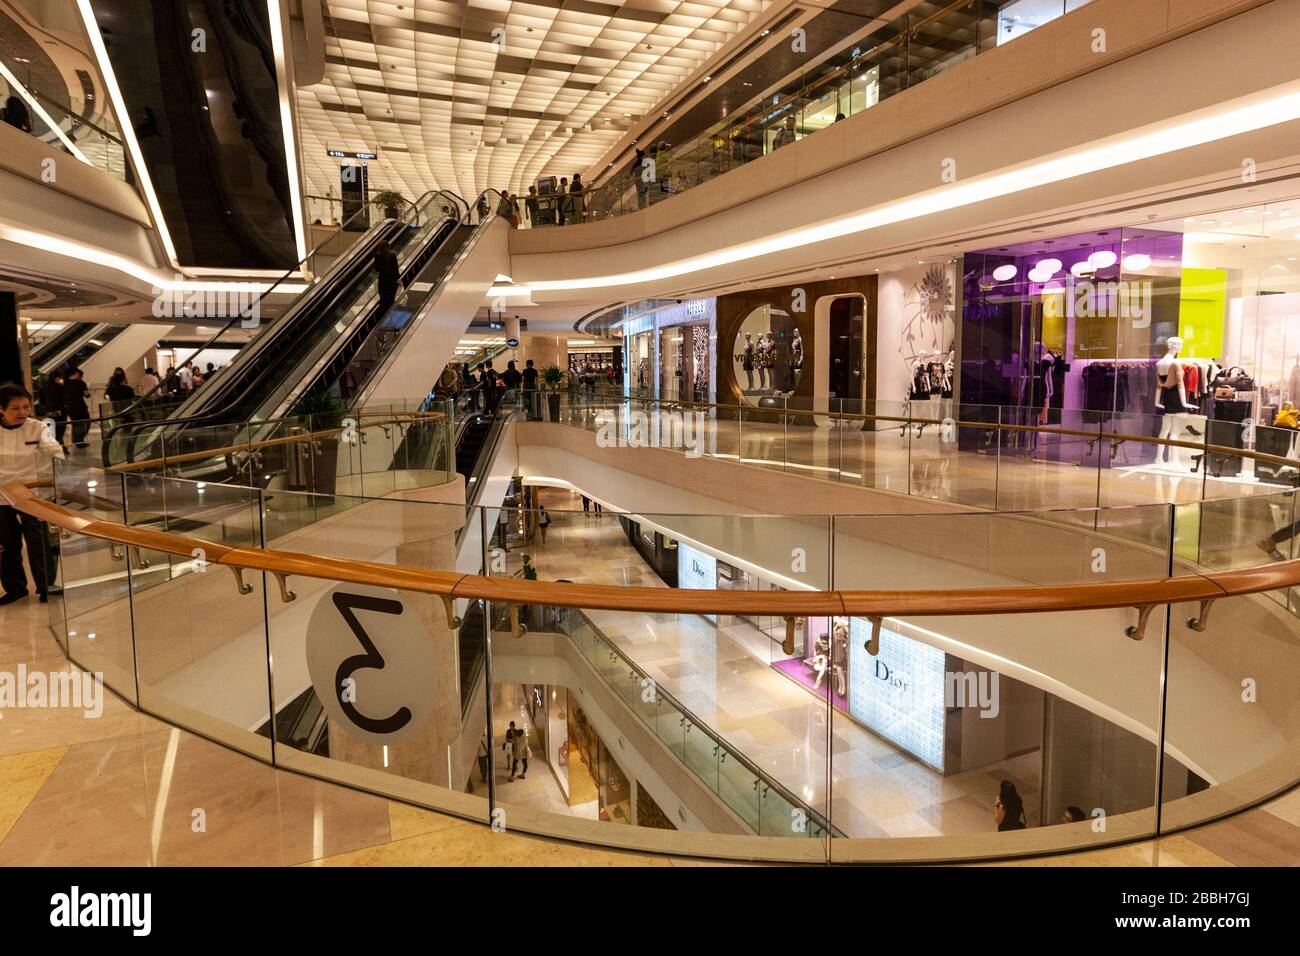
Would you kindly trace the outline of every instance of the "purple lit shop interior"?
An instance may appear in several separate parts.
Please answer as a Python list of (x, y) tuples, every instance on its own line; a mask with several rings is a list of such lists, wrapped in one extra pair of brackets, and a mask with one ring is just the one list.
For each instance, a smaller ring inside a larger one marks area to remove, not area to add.
[[(1126, 434), (1158, 434), (1155, 363), (1165, 354), (1169, 338), (1179, 334), (1183, 236), (1179, 233), (1147, 230), (1115, 229), (968, 253), (963, 259), (962, 362), (961, 392), (962, 419), (1056, 426)], [(1017, 449), (1040, 458), (1105, 466), (1141, 464), (1155, 457), (1152, 446), (1126, 442), (1118, 458), (1099, 447), (1108, 443), (1028, 432), (1002, 434), (1003, 449)], [(998, 441), (992, 434), (964, 428), (961, 443), (970, 447)], [(1203, 387), (1194, 400), (1198, 405), (1209, 400)], [(1194, 354), (1194, 342), (1182, 354)]]

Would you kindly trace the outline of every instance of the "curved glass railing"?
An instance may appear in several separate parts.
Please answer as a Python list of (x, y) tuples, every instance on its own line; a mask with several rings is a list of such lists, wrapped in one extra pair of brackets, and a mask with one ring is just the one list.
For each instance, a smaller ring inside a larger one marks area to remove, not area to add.
[[(1173, 832), (1251, 806), (1295, 784), (1300, 710), (1300, 563), (1273, 560), (1254, 545), (1297, 529), (1294, 488), (1231, 500), (993, 513), (957, 508), (904, 513), (896, 506), (853, 514), (658, 514), (616, 500), (619, 484), (589, 488), (590, 512), (567, 487), (521, 488), (494, 472), (502, 505), (471, 509), (384, 481), (379, 497), (337, 484), (333, 489), (205, 483), (157, 471), (117, 472), (66, 466), (38, 496), (10, 485), (3, 492), (16, 507), (59, 525), (58, 594), (50, 601), (51, 627), (71, 658), (142, 709), (272, 764), (507, 829), (664, 853), (813, 862), (973, 860), (1086, 849)], [(300, 713), (309, 690), (324, 710), (329, 732), (306, 739), (259, 730)], [(472, 638), (485, 648), (481, 677), (461, 689), (460, 642)]]
[[(533, 227), (577, 224), (623, 215), (661, 202), (864, 111), (951, 68), (1014, 39), (1085, 4), (1088, 0), (1036, 0), (1032, 11), (1016, 9), (1018, 4), (975, 0), (923, 4), (802, 71), (776, 90), (768, 90), (746, 107), (732, 110), (726, 118), (682, 143), (648, 142), (640, 166), (634, 161), (581, 192), (539, 197), (527, 216)], [(791, 46), (799, 43), (792, 33)]]
[(33, 72), (27, 62), (6, 54), (0, 56), (0, 101), (7, 101), (11, 95), (21, 102), (26, 113), (28, 126), (25, 131), (47, 144), (118, 179), (131, 182), (131, 175), (119, 131), (110, 112), (96, 109), (93, 98), (87, 98), (81, 114), (74, 112), (67, 87)]

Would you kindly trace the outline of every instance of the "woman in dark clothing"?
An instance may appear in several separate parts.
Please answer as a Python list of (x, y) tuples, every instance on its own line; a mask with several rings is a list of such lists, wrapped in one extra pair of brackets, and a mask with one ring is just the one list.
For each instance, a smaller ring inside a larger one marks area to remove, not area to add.
[(32, 133), (32, 124), (29, 111), (21, 99), (16, 96), (8, 96), (3, 109), (3, 118), (4, 122), (21, 130), (28, 133)]
[(999, 832), (1013, 830), (1026, 829), (1026, 824), (1024, 814), (1023, 801), (1013, 783), (1005, 780), (1001, 782), (999, 795), (995, 803), (995, 819)]
[(64, 407), (68, 420), (72, 422), (73, 441), (79, 449), (89, 446), (85, 439), (90, 426), (90, 415), (87, 402), (90, 395), (90, 389), (83, 380), (81, 368), (71, 368), (68, 372), (63, 386), (64, 398)]
[(377, 245), (373, 259), (374, 267), (378, 275), (378, 284), (379, 306), (382, 311), (386, 312), (394, 302), (400, 286), (399, 268), (397, 258), (386, 240), (381, 240)]
[(110, 379), (106, 389), (106, 396), (110, 402), (133, 400), (136, 396), (135, 390), (127, 383), (124, 371), (118, 369)]
[(55, 428), (56, 440), (63, 446), (67, 423), (64, 394), (64, 379), (62, 375), (56, 372), (51, 375), (41, 390), (39, 396), (42, 416), (52, 420), (56, 423)]

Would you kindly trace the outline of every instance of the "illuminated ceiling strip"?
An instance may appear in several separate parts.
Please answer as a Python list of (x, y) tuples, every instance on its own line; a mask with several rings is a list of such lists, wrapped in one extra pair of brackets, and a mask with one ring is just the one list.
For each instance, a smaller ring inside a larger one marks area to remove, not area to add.
[[(168, 276), (138, 261), (94, 247), (55, 236), (0, 222), (0, 239), (86, 263), (103, 266), (146, 283), (158, 291), (183, 292), (267, 292), (274, 282), (217, 282), (185, 280), (177, 276)], [(294, 294), (307, 290), (306, 283), (281, 283), (276, 289), (277, 293)]]
[(90, 161), (44, 109), (30, 92), (16, 78), (4, 63), (0, 60), (0, 76), (3, 76), (10, 88), (25, 100), (36, 114), (78, 160), (88, 165), (93, 165)]
[(156, 193), (136, 137), (134, 129), (89, 0), (77, 0), (78, 8), (115, 112), (123, 141), (128, 151), (167, 256), (171, 264), (178, 269), (177, 254)]
[(1193, 114), (1197, 117), (1172, 125), (1156, 124), (1103, 140), (1100, 145), (934, 189), (842, 218), (773, 235), (768, 238), (639, 271), (567, 280), (541, 280), (491, 288), (488, 295), (514, 297), (533, 292), (593, 289), (668, 279), (843, 237), (1060, 182), (1086, 174), (1111, 169), (1300, 119), (1300, 83), (1289, 83), (1265, 99), (1248, 98), (1244, 105), (1215, 107)]
[(304, 231), (304, 220), (293, 117), (290, 101), (290, 90), (280, 5), (281, 0), (268, 0), (268, 7), (274, 59), (278, 82), (282, 131), (284, 139), (286, 164), (292, 208), (297, 256), (300, 263), (307, 255)]

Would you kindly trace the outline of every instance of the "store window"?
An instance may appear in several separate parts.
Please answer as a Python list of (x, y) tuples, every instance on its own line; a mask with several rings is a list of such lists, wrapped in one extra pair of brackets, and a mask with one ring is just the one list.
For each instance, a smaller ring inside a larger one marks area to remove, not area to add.
[(738, 331), (732, 349), (735, 376), (745, 399), (754, 405), (761, 404), (763, 399), (792, 393), (797, 385), (802, 371), (804, 348), (800, 332), (791, 314), (769, 303), (750, 311)]
[[(1209, 435), (1210, 444), (1294, 456), (1300, 431), (1274, 428), (1286, 401), (1300, 404), (1300, 200), (1190, 216), (1145, 227), (1108, 230), (971, 253), (964, 257), (965, 295), (963, 310), (961, 398), (971, 406), (998, 406), (1003, 420), (1193, 441)], [(1002, 440), (1049, 460), (1176, 474), (1204, 474), (1225, 481), (1294, 483), (1296, 474), (1228, 455), (1200, 455), (1191, 449), (1112, 441), (1103, 455), (1097, 443), (1023, 431)]]

